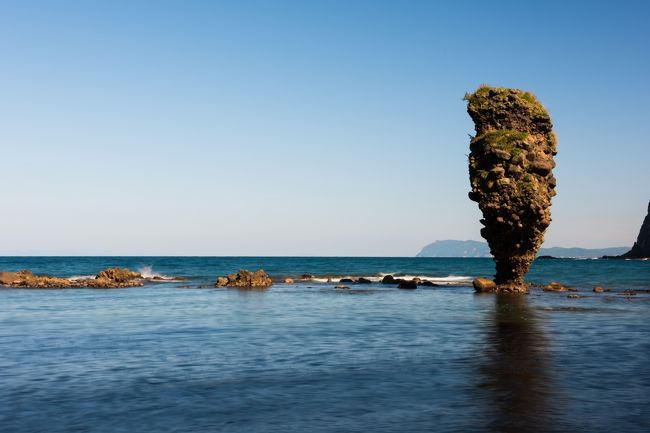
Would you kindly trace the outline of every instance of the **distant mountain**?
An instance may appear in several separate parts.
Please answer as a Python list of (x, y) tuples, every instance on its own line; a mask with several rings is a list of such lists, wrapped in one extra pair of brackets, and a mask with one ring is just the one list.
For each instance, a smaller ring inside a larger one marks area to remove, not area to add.
[(465, 241), (453, 240), (439, 240), (425, 246), (415, 257), (491, 257), (487, 243), (478, 241), (469, 240)]
[(612, 247), (596, 249), (578, 248), (552, 247), (547, 248), (541, 248), (538, 254), (538, 257), (542, 255), (563, 258), (597, 258), (605, 256), (618, 255), (629, 250), (629, 247)]
[[(487, 243), (479, 241), (440, 240), (427, 245), (418, 253), (416, 257), (491, 257)], [(551, 256), (561, 258), (595, 258), (605, 256), (614, 256), (623, 254), (629, 250), (629, 247), (614, 247), (597, 249), (554, 247), (540, 249), (537, 256)]]

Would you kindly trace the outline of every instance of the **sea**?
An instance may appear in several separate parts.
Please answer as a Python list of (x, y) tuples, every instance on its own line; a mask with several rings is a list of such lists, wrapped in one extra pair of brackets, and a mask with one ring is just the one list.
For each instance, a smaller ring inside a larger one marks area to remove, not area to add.
[[(649, 432), (650, 420), (650, 260), (536, 260), (526, 279), (534, 286), (527, 295), (477, 295), (471, 287), (472, 278), (494, 274), (493, 260), (480, 258), (206, 257), (0, 257), (0, 271), (26, 270), (71, 278), (94, 275), (106, 267), (126, 267), (150, 278), (144, 287), (121, 289), (0, 289), (0, 433), (48, 432), (238, 432), (312, 432)], [(256, 270), (262, 268), (277, 282), (266, 291), (214, 288), (216, 277), (243, 269)], [(405, 291), (379, 281), (386, 275), (427, 278), (438, 286)], [(578, 291), (553, 293), (537, 288), (556, 280)], [(371, 284), (347, 284), (347, 289), (335, 288), (341, 278), (370, 278)], [(593, 286), (603, 286), (605, 293), (593, 293)]]

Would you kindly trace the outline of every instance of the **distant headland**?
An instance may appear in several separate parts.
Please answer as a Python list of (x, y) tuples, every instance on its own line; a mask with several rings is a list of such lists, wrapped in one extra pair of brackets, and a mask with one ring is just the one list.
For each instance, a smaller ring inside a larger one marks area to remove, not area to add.
[[(486, 242), (470, 240), (438, 240), (423, 247), (416, 257), (492, 257)], [(556, 247), (540, 248), (537, 257), (544, 256), (550, 256), (560, 258), (599, 258), (605, 256), (616, 256), (624, 254), (630, 250), (629, 246), (625, 247), (612, 247), (593, 249), (575, 247), (575, 248)]]

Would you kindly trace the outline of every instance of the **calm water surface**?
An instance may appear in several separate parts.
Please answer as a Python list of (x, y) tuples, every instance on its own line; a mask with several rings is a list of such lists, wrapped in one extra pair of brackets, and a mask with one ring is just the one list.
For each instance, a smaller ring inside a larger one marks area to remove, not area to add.
[[(527, 296), (477, 296), (469, 286), (450, 286), (404, 291), (378, 284), (352, 286), (350, 290), (336, 290), (333, 284), (315, 283), (277, 284), (265, 292), (196, 288), (235, 268), (264, 266), (271, 275), (374, 275), (385, 271), (441, 278), (492, 274), (493, 266), (490, 260), (472, 259), (128, 258), (0, 258), (1, 270), (29, 268), (35, 271), (72, 276), (93, 274), (107, 266), (152, 266), (155, 272), (189, 277), (188, 281), (117, 290), (50, 290), (0, 289), (0, 432), (455, 432), (650, 432), (650, 293), (624, 297), (621, 290), (650, 288), (649, 262), (561, 261), (538, 262), (529, 277), (540, 283), (557, 280), (577, 286), (583, 298), (570, 299), (564, 294), (533, 291)], [(614, 289), (609, 294), (594, 294), (589, 290), (594, 283)]]

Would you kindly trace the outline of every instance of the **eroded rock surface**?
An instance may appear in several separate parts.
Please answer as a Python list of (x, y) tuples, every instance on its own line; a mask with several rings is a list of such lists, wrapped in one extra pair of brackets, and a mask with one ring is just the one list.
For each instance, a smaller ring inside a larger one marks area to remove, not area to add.
[(524, 278), (543, 240), (544, 233), (551, 221), (550, 207), (556, 184), (552, 171), (555, 166), (556, 140), (549, 115), (533, 94), (519, 90), (481, 86), (476, 92), (465, 97), (468, 102), (468, 112), (475, 124), (476, 134), (470, 141), (469, 169), (471, 188), (470, 199), (477, 202), (483, 214), (481, 235), (487, 240), (496, 264), (495, 282), (498, 291), (525, 292)]
[(125, 282), (136, 279), (140, 279), (143, 278), (139, 272), (131, 271), (125, 268), (109, 268), (104, 270), (97, 274), (96, 279), (104, 279), (120, 283)]
[(248, 271), (248, 270), (243, 269), (238, 272), (231, 274), (226, 277), (218, 277), (217, 280), (216, 287), (227, 287), (250, 288), (265, 288), (272, 285), (272, 281), (265, 271), (261, 269), (255, 272)]
[(129, 271), (128, 269), (114, 268), (110, 268), (101, 272), (94, 278), (73, 279), (44, 275), (34, 275), (30, 270), (25, 270), (18, 272), (0, 272), (0, 284), (11, 287), (34, 288), (119, 288), (143, 286), (142, 275), (136, 272)]

